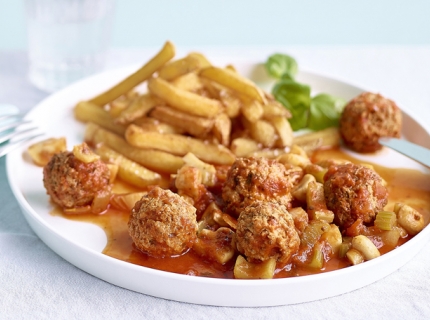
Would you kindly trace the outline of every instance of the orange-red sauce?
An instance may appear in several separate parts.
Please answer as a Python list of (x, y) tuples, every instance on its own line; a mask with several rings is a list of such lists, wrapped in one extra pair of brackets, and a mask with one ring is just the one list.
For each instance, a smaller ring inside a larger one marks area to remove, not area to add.
[[(101, 215), (65, 215), (57, 209), (53, 214), (58, 214), (68, 219), (93, 223), (100, 226), (106, 233), (108, 241), (103, 253), (114, 258), (135, 264), (147, 267), (176, 273), (217, 278), (233, 278), (233, 270), (235, 259), (224, 265), (209, 261), (197, 255), (191, 250), (181, 256), (165, 258), (154, 258), (136, 249), (129, 235), (127, 226), (129, 213), (111, 209)], [(392, 210), (395, 202), (402, 202), (411, 206), (423, 214), (426, 226), (430, 219), (430, 175), (411, 169), (395, 169), (373, 164), (375, 169), (388, 184), (389, 198), (386, 210)], [(334, 257), (325, 263), (324, 268), (320, 270), (311, 269), (304, 267), (293, 266), (290, 264), (276, 271), (275, 278), (298, 276), (330, 271), (346, 267), (350, 265), (347, 260)], [(362, 162), (337, 149), (332, 149), (317, 152), (312, 156), (314, 161), (325, 159), (346, 159), (356, 163)], [(118, 182), (114, 189), (129, 192), (136, 191), (133, 187)], [(395, 248), (384, 246), (378, 249), (383, 254)], [(408, 238), (399, 240), (399, 245), (403, 244)]]

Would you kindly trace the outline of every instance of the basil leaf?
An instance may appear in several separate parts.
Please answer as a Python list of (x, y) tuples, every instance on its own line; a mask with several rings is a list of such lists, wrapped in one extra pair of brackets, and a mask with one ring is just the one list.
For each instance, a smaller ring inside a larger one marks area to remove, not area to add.
[(341, 113), (346, 103), (344, 99), (336, 97), (326, 94), (320, 94), (312, 98), (310, 105), (309, 119), (308, 124), (309, 129), (314, 130), (321, 130), (327, 128), (327, 127), (338, 126)]
[(277, 82), (273, 88), (272, 93), (277, 101), (281, 103), (291, 112), (292, 116), (289, 121), (293, 130), (296, 131), (303, 128), (308, 128), (312, 130), (319, 130), (333, 126), (338, 126), (341, 113), (346, 103), (346, 100), (323, 93), (316, 96), (311, 99), (309, 86), (296, 82), (295, 79), (298, 69), (297, 63), (295, 59), (285, 54), (277, 53), (269, 57), (265, 63), (265, 67), (269, 75), (277, 79)]
[(283, 54), (278, 53), (270, 56), (266, 62), (265, 65), (267, 72), (273, 77), (279, 79), (282, 75), (287, 74), (293, 79), (296, 75), (298, 71), (298, 66), (296, 61), (293, 57)]
[(281, 103), (291, 112), (292, 116), (289, 120), (291, 126), (294, 131), (301, 129), (306, 127), (308, 122), (308, 116), (310, 105), (311, 100), (310, 95), (310, 87), (306, 85), (299, 83), (289, 79), (283, 79), (278, 82), (273, 88), (272, 93), (277, 101)]
[(280, 79), (283, 80), (288, 80), (295, 81), (293, 77), (292, 77), (290, 73), (286, 73), (282, 74), (282, 75)]

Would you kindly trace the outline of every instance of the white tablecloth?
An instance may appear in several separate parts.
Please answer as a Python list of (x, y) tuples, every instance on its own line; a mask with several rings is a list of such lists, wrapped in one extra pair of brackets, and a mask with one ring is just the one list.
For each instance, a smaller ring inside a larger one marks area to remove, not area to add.
[[(5, 172), (5, 162), (3, 157), (0, 161), (0, 319), (111, 319), (133, 318), (176, 319), (275, 319), (279, 318), (302, 319), (419, 319), (430, 318), (430, 245), (426, 247), (407, 264), (385, 278), (361, 289), (324, 300), (294, 305), (262, 308), (235, 308), (202, 306), (166, 300), (141, 294), (111, 285), (84, 272), (70, 264), (57, 255), (38, 239), (25, 220), (9, 188)], [(286, 52), (297, 58), (300, 68), (347, 80), (391, 98), (414, 115), (418, 115), (419, 121), (429, 127), (430, 115), (430, 47), (285, 47), (274, 48), (189, 48), (195, 51), (200, 50), (210, 56), (245, 56), (249, 59), (265, 60), (269, 53)], [(24, 113), (48, 95), (31, 86), (26, 79), (27, 62), (25, 52), (0, 52), (0, 103), (11, 103), (17, 105)], [(118, 49), (111, 52), (108, 62), (108, 68), (144, 61), (155, 51), (135, 49)]]

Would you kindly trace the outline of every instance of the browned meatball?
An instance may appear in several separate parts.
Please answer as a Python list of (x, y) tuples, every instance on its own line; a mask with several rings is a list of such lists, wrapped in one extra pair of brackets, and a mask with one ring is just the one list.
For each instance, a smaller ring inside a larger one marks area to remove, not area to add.
[(132, 210), (128, 225), (129, 233), (135, 244), (138, 249), (151, 255), (157, 257), (180, 255), (192, 246), (196, 239), (197, 226), (196, 215), (196, 209), (179, 195), (169, 190), (164, 190), (159, 187), (155, 187), (138, 201)]
[(65, 151), (54, 155), (49, 162), (43, 169), (43, 182), (45, 187), (53, 202), (64, 208), (74, 208), (91, 204), (96, 194), (100, 192), (110, 191), (110, 186), (109, 182), (110, 176), (110, 171), (106, 164), (100, 160), (87, 163), (83, 162), (76, 158), (72, 152)]
[(284, 205), (277, 203), (260, 201), (247, 206), (241, 214), (238, 219), (236, 234), (237, 246), (238, 251), (245, 255), (249, 260), (265, 261), (272, 258), (283, 264), (287, 263), (293, 254), (297, 252), (300, 244), (300, 239), (294, 225), (292, 217)]
[(324, 190), (327, 208), (333, 211), (335, 215), (335, 223), (343, 229), (347, 228), (359, 219), (365, 223), (371, 223), (374, 219), (377, 213), (384, 208), (387, 203), (388, 193), (383, 181), (381, 177), (373, 170), (367, 167), (350, 163), (330, 166), (324, 177)]
[(245, 207), (258, 200), (279, 202), (289, 208), (292, 197), (291, 191), (294, 186), (299, 182), (303, 175), (302, 170), (287, 169), (284, 165), (273, 159), (259, 158), (238, 158), (233, 164), (228, 172), (226, 181), (223, 187), (222, 193), (222, 197), (226, 205), (226, 210), (237, 217)]
[(382, 148), (377, 139), (383, 137), (400, 137), (402, 122), (402, 112), (394, 102), (378, 94), (366, 92), (361, 94), (352, 100), (345, 106), (340, 119), (340, 133), (342, 138), (347, 146), (356, 151), (365, 153), (374, 152)]

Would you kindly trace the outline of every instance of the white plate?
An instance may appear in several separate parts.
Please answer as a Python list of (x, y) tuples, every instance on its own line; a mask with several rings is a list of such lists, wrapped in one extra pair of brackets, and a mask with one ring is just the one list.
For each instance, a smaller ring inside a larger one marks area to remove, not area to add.
[[(95, 225), (67, 220), (50, 214), (52, 208), (42, 182), (42, 170), (31, 163), (24, 153), (25, 147), (7, 155), (7, 175), (13, 192), (27, 221), (38, 236), (56, 253), (79, 268), (99, 278), (118, 286), (153, 296), (174, 300), (199, 304), (222, 306), (269, 306), (300, 303), (329, 297), (348, 292), (367, 285), (384, 277), (396, 270), (412, 258), (428, 242), (430, 235), (430, 227), (426, 228), (414, 238), (402, 246), (376, 259), (356, 266), (321, 274), (292, 278), (268, 280), (232, 280), (197, 277), (175, 274), (147, 268), (117, 260), (101, 253), (107, 240), (103, 231)], [(41, 127), (48, 137), (66, 136), (69, 149), (82, 141), (84, 126), (73, 119), (73, 107), (77, 102), (91, 97), (114, 84), (136, 69), (132, 67), (110, 71), (88, 78), (50, 96), (34, 108), (27, 117)], [(307, 72), (301, 72), (298, 79), (304, 83), (310, 84), (314, 92), (326, 92), (350, 99), (365, 90), (346, 83)], [(404, 136), (414, 142), (429, 146), (430, 140), (429, 132), (409, 116), (404, 114)], [(228, 61), (233, 62), (240, 73), (251, 78), (263, 87), (268, 88), (272, 84), (263, 71), (261, 65)], [(426, 172), (430, 171), (396, 153), (388, 151), (382, 155), (368, 160), (388, 165), (393, 162), (397, 166), (418, 168)]]

